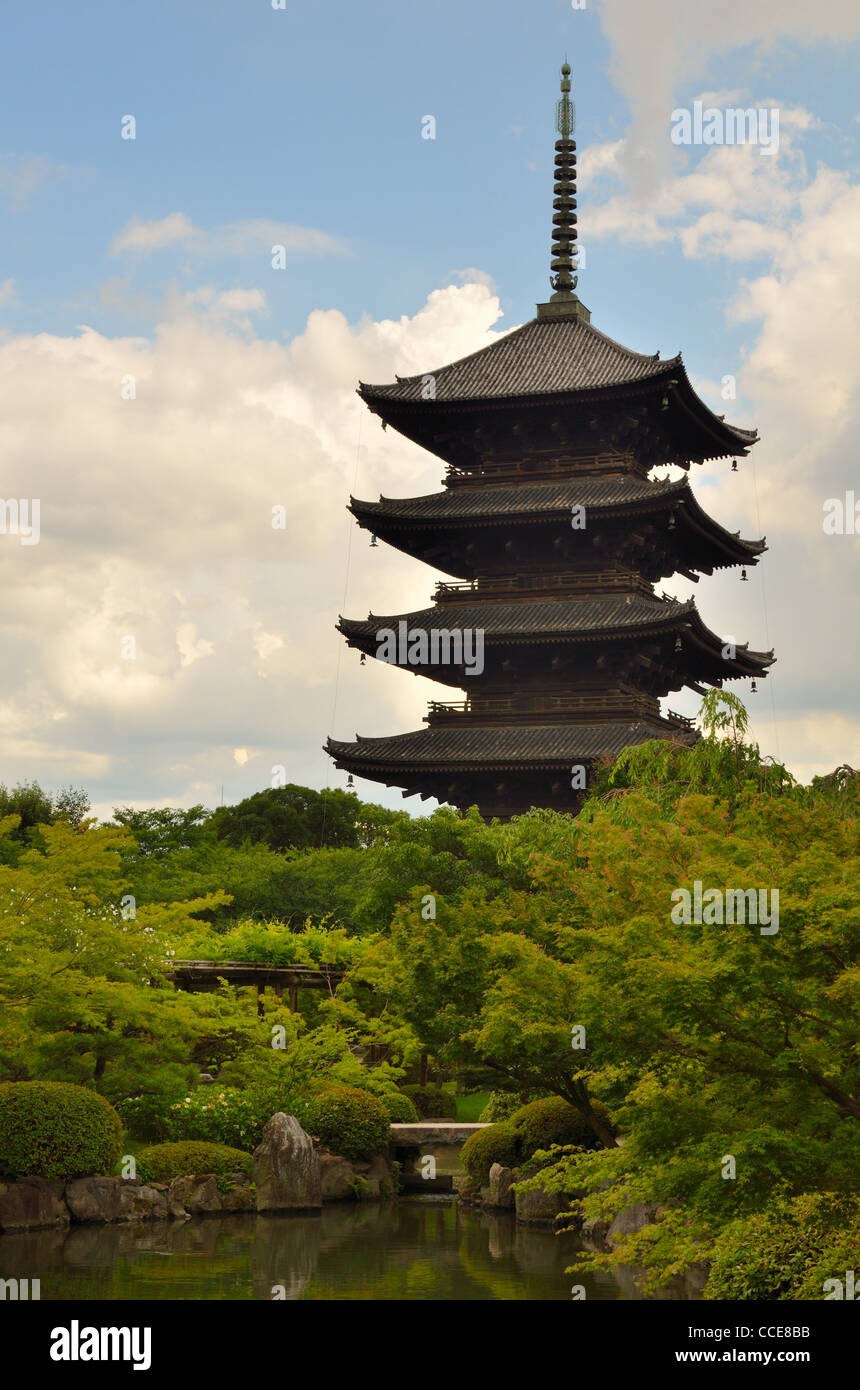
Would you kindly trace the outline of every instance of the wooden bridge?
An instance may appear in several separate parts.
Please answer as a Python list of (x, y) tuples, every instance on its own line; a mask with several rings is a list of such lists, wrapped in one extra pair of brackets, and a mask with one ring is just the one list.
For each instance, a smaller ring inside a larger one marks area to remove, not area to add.
[(256, 987), (258, 999), (258, 1015), (263, 1016), (263, 1001), (266, 988), (271, 985), (278, 1000), (282, 1000), (286, 986), (288, 993), (290, 1011), (296, 1012), (298, 1007), (298, 990), (302, 988), (327, 989), (332, 996), (346, 972), (344, 968), (326, 966), (314, 967), (302, 965), (274, 966), (263, 963), (182, 959), (175, 961), (171, 977), (176, 988), (194, 992), (211, 992), (218, 988), (219, 979), (232, 985)]

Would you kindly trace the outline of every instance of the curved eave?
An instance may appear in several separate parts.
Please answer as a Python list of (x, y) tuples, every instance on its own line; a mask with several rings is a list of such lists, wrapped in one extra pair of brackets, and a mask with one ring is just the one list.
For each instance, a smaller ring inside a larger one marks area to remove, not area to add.
[(441, 427), (446, 417), (512, 410), (526, 411), (543, 408), (570, 409), (622, 399), (641, 399), (662, 392), (668, 395), (667, 409), (675, 411), (680, 429), (692, 427), (702, 443), (693, 458), (743, 457), (758, 440), (758, 432), (730, 425), (712, 412), (691, 386), (680, 355), (661, 364), (662, 372), (646, 378), (575, 390), (534, 394), (422, 400), (402, 400), (377, 394), (379, 389), (360, 383), (357, 393), (373, 413), (414, 442), (446, 458), (428, 442), (428, 436)]
[[(422, 533), (437, 537), (448, 530), (465, 531), (497, 527), (553, 525), (569, 523), (569, 508), (562, 506), (556, 511), (548, 509), (514, 512), (424, 515), (403, 513), (400, 500), (381, 497), (377, 503), (351, 497), (348, 508), (360, 526), (397, 548), (414, 555), (421, 543), (417, 538)], [(646, 516), (668, 510), (675, 504), (679, 505), (681, 518), (690, 533), (701, 538), (724, 553), (726, 559), (699, 567), (704, 572), (737, 564), (757, 565), (759, 556), (767, 550), (766, 539), (748, 540), (725, 529), (702, 508), (691, 491), (688, 480), (684, 478), (649, 497), (619, 502), (588, 505), (588, 511), (601, 520), (637, 515)], [(412, 546), (402, 542), (403, 533), (417, 536)], [(438, 497), (450, 497), (451, 493), (439, 493)], [(437, 561), (433, 562), (436, 568), (445, 568)]]

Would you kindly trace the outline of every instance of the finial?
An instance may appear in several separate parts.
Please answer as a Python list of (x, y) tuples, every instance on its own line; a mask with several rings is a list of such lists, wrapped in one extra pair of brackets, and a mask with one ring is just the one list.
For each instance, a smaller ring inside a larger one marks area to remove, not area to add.
[(571, 97), (571, 67), (566, 58), (561, 68), (560, 97), (556, 104), (556, 129), (560, 138), (555, 141), (555, 159), (551, 272), (550, 283), (554, 291), (548, 303), (538, 305), (538, 318), (564, 318), (575, 316), (590, 320), (589, 312), (574, 293), (579, 277), (573, 274), (577, 253), (576, 178), (575, 105)]
[(570, 66), (565, 59), (561, 69), (561, 97), (556, 106), (556, 128), (561, 138), (556, 142), (553, 229), (553, 255), (550, 282), (555, 292), (550, 302), (573, 301), (578, 278), (572, 274), (576, 250), (576, 147), (573, 135), (575, 124), (575, 106), (569, 95), (571, 89)]

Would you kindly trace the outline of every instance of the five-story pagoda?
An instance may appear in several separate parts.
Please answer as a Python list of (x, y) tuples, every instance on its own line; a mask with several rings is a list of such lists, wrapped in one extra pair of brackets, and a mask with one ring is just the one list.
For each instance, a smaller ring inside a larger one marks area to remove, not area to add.
[(725, 531), (697, 504), (686, 477), (674, 482), (648, 479), (654, 466), (744, 456), (758, 437), (714, 415), (692, 389), (680, 356), (665, 361), (628, 350), (591, 326), (589, 311), (576, 296), (576, 150), (569, 67), (565, 62), (557, 107), (551, 296), (534, 318), (488, 347), (438, 370), (385, 385), (360, 385), (359, 395), (382, 420), (447, 463), (444, 491), (416, 498), (349, 502), (360, 527), (453, 578), (437, 584), (432, 608), (407, 614), (338, 622), (350, 646), (468, 693), (459, 703), (431, 702), (426, 730), (326, 744), (338, 767), (365, 778), (504, 819), (535, 806), (577, 811), (594, 763), (651, 738), (696, 739), (691, 721), (660, 711), (659, 698), (687, 686), (700, 692), (727, 679), (763, 676), (774, 655), (729, 645), (704, 625), (694, 603), (655, 596), (653, 585), (677, 572), (694, 581), (718, 568), (755, 565), (766, 544)]

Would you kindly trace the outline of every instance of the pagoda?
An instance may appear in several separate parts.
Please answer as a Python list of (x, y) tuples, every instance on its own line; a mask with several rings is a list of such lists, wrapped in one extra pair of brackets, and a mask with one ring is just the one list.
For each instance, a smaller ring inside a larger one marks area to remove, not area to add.
[(686, 475), (675, 481), (650, 477), (656, 467), (746, 456), (758, 436), (712, 413), (690, 385), (680, 354), (668, 360), (631, 351), (592, 327), (590, 313), (577, 296), (576, 148), (569, 66), (565, 62), (557, 105), (550, 300), (537, 306), (537, 316), (484, 349), (434, 371), (383, 385), (360, 384), (359, 396), (382, 421), (445, 462), (444, 490), (416, 498), (349, 501), (360, 527), (449, 577), (437, 584), (431, 607), (407, 614), (339, 620), (338, 627), (352, 648), (433, 679), (465, 697), (432, 702), (422, 730), (325, 745), (338, 767), (355, 775), (505, 820), (534, 806), (578, 811), (597, 763), (654, 737), (690, 744), (698, 737), (691, 720), (660, 710), (660, 698), (688, 686), (699, 693), (725, 680), (763, 677), (774, 655), (728, 642), (707, 628), (694, 603), (656, 595), (654, 585), (677, 572), (694, 582), (715, 570), (756, 565), (766, 545), (725, 530), (697, 503)]

